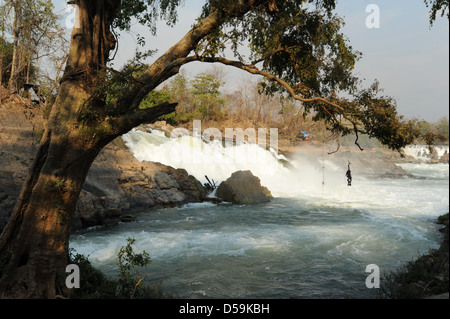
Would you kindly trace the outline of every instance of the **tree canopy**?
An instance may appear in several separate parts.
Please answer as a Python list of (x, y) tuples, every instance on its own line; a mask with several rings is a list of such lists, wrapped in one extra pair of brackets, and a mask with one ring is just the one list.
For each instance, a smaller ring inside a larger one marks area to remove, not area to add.
[(449, 0), (424, 0), (426, 5), (426, 6), (430, 8), (429, 17), (430, 25), (432, 26), (434, 22), (439, 15), (443, 18), (446, 14), (447, 16), (447, 20), (450, 16), (449, 5)]
[[(191, 39), (200, 26), (210, 20), (215, 24), (206, 35), (196, 38), (184, 56), (172, 61), (171, 70), (176, 74), (182, 65), (195, 61), (228, 65), (265, 78), (262, 88), (264, 93), (286, 92), (291, 99), (303, 102), (305, 114), (314, 113), (317, 120), (325, 120), (334, 134), (365, 134), (378, 139), (392, 149), (398, 150), (403, 146), (412, 142), (415, 136), (409, 125), (397, 113), (394, 99), (380, 95), (382, 90), (378, 81), (368, 88), (363, 88), (361, 82), (354, 74), (355, 63), (360, 59), (361, 53), (355, 50), (341, 30), (344, 20), (332, 12), (335, 7), (335, 0), (265, 1), (206, 1), (197, 25), (192, 28)], [(181, 4), (179, 0), (147, 1), (121, 1), (117, 14), (112, 25), (119, 30), (130, 30), (132, 18), (149, 27), (151, 32), (156, 33), (156, 21), (163, 19), (170, 25), (175, 24), (178, 18), (177, 9)], [(231, 59), (224, 54), (227, 49), (231, 49), (234, 57)], [(242, 53), (244, 48), (251, 50), (249, 57), (245, 58)], [(145, 73), (137, 81), (146, 82)], [(141, 93), (147, 95), (150, 91)]]

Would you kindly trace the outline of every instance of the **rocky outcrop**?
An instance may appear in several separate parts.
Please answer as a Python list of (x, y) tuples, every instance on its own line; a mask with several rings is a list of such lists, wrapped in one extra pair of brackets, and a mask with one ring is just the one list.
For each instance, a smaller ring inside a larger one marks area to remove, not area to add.
[[(177, 169), (157, 163), (147, 162), (139, 162), (130, 152), (119, 138), (105, 147), (100, 153), (92, 165), (81, 192), (73, 221), (73, 228), (77, 229), (90, 226), (115, 224), (120, 221), (130, 221), (134, 219), (133, 211), (165, 206), (171, 206), (200, 201), (206, 196), (206, 192), (202, 184), (182, 169)], [(4, 97), (0, 107), (0, 233), (9, 218), (37, 148), (44, 127), (41, 109), (30, 104), (26, 105), (17, 97), (10, 99)]]
[(399, 299), (448, 299), (449, 279), (449, 213), (439, 217), (437, 223), (445, 226), (438, 230), (444, 234), (444, 236), (439, 249), (431, 249), (428, 254), (422, 255), (403, 266), (395, 272), (392, 272), (384, 278), (380, 292), (380, 298)]
[(125, 148), (118, 146), (120, 140), (116, 140), (103, 149), (94, 162), (86, 179), (77, 207), (74, 223), (74, 227), (115, 224), (120, 221), (134, 220), (130, 212), (150, 208), (179, 205), (190, 202), (199, 202), (206, 196), (206, 192), (201, 183), (183, 169), (177, 169), (157, 163), (149, 162), (140, 162)]
[(357, 176), (367, 178), (395, 178), (408, 176), (411, 175), (396, 163), (399, 163), (400, 153), (380, 148), (375, 148), (360, 150), (356, 147), (340, 147), (338, 151), (334, 152), (337, 148), (310, 143), (307, 145), (302, 145), (294, 152), (289, 153), (288, 156), (293, 160), (299, 159), (308, 161), (311, 165), (315, 166), (318, 170), (322, 170), (322, 161), (330, 163), (335, 167), (347, 171), (349, 161), (353, 177)]
[(395, 161), (389, 158), (388, 153), (380, 149), (370, 149), (362, 151), (358, 150), (351, 150), (343, 148), (342, 150), (334, 154), (329, 155), (327, 158), (340, 167), (347, 167), (349, 161), (351, 164), (351, 169), (354, 176), (359, 176), (373, 178), (396, 178), (409, 175), (404, 169), (397, 165)]
[(254, 204), (268, 202), (272, 196), (269, 190), (265, 187), (261, 186), (260, 179), (247, 170), (248, 171), (239, 171), (235, 172), (225, 181), (220, 184), (215, 195), (225, 201), (237, 204)]

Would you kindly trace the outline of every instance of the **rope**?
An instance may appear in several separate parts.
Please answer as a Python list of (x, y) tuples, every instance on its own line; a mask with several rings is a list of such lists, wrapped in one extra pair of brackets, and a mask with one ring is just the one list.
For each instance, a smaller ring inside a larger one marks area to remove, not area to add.
[(325, 180), (325, 170), (324, 159), (324, 155), (325, 141), (323, 141), (322, 148), (322, 193), (324, 192)]

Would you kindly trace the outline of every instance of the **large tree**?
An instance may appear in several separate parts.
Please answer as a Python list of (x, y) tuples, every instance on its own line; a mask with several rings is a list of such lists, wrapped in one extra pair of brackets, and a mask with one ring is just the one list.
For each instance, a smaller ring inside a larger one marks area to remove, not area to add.
[[(284, 91), (293, 99), (304, 102), (305, 111), (314, 112), (316, 119), (325, 119), (332, 131), (343, 133), (366, 133), (394, 149), (399, 149), (411, 141), (410, 131), (397, 114), (394, 101), (388, 97), (380, 96), (377, 84), (367, 89), (359, 89), (359, 80), (351, 73), (359, 57), (340, 30), (343, 21), (332, 12), (335, 0), (207, 0), (200, 16), (189, 30), (151, 65), (132, 63), (119, 72), (108, 67), (108, 63), (117, 45), (114, 31), (129, 29), (134, 19), (149, 27), (149, 32), (154, 32), (157, 19), (165, 19), (169, 25), (176, 23), (180, 0), (76, 0), (71, 2), (79, 7), (79, 20), (72, 32), (69, 56), (59, 90), (37, 153), (9, 222), (0, 237), (0, 293), (1, 297), (36, 298), (52, 298), (60, 293), (58, 275), (63, 274), (67, 263), (71, 220), (80, 191), (91, 164), (101, 149), (110, 142), (139, 124), (155, 121), (159, 117), (174, 111), (177, 104), (165, 102), (150, 108), (140, 108), (141, 101), (163, 82), (178, 73), (182, 66), (195, 61), (225, 64), (266, 78), (265, 92)], [(241, 53), (243, 48), (250, 48), (250, 60), (245, 60)], [(225, 57), (225, 48), (231, 48), (235, 58)], [(112, 99), (108, 91), (110, 87), (116, 88)], [(347, 98), (338, 97), (343, 91)]]

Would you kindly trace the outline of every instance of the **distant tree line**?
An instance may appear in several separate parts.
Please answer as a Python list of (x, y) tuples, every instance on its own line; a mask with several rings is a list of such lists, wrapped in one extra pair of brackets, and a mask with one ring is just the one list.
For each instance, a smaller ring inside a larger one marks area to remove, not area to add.
[(417, 141), (428, 145), (445, 142), (448, 143), (449, 137), (449, 119), (446, 117), (442, 117), (436, 122), (432, 123), (424, 120), (414, 119), (412, 120), (420, 134), (421, 138)]
[[(224, 72), (222, 68), (214, 68), (190, 77), (184, 73), (180, 73), (157, 90), (148, 95), (141, 103), (141, 108), (147, 108), (165, 102), (178, 101), (177, 111), (162, 118), (173, 125), (187, 125), (195, 119), (204, 121), (206, 125), (210, 125), (219, 128), (232, 127), (277, 127), (282, 137), (294, 140), (298, 139), (300, 130), (313, 134), (311, 140), (318, 142), (326, 142), (337, 137), (329, 132), (324, 122), (313, 120), (315, 114), (305, 115), (301, 103), (279, 94), (267, 95), (261, 92), (261, 83), (243, 79), (241, 83), (225, 90)], [(449, 121), (447, 117), (442, 117), (437, 122), (433, 122), (412, 118), (408, 122), (417, 137), (414, 143), (427, 144), (448, 143), (449, 135)], [(382, 145), (376, 140), (361, 134), (360, 139), (361, 143), (367, 147), (378, 147)], [(350, 145), (354, 143), (354, 135), (340, 139), (341, 145)]]
[(157, 90), (150, 93), (141, 103), (140, 108), (147, 108), (165, 102), (179, 101), (175, 112), (161, 118), (173, 125), (179, 125), (183, 126), (191, 124), (193, 120), (202, 120), (204, 125), (221, 129), (228, 127), (239, 127), (278, 128), (281, 135), (285, 138), (294, 140), (300, 136), (300, 130), (312, 133), (316, 140), (325, 141), (329, 136), (326, 131), (326, 123), (319, 121), (313, 121), (313, 115), (306, 115), (301, 103), (280, 94), (275, 93), (271, 95), (264, 94), (261, 90), (261, 84), (244, 78), (242, 83), (229, 88), (225, 88), (223, 69), (214, 67), (209, 70), (190, 77), (182, 72), (164, 84)]

